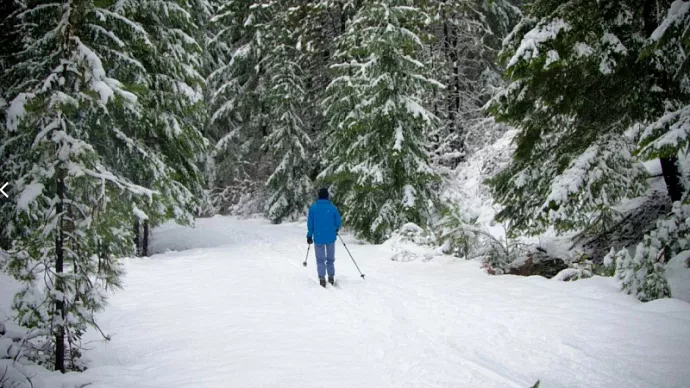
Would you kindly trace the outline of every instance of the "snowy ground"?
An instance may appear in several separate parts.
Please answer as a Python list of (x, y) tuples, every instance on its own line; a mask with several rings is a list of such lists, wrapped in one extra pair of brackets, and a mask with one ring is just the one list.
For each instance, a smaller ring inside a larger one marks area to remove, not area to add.
[[(266, 221), (217, 217), (198, 221), (196, 230), (169, 225), (154, 232), (152, 243), (156, 255), (146, 259), (127, 259), (125, 289), (111, 297), (111, 305), (98, 318), (103, 330), (113, 336), (111, 342), (103, 342), (95, 332), (88, 333), (90, 367), (82, 376), (72, 375), (73, 380), (93, 382), (89, 388), (258, 387), (529, 387), (539, 378), (543, 388), (568, 387), (686, 387), (690, 386), (690, 304), (670, 298), (645, 304), (620, 293), (610, 278), (596, 278), (567, 283), (537, 277), (487, 276), (476, 263), (438, 257), (429, 262), (392, 262), (392, 252), (385, 246), (358, 245), (353, 239), (345, 239), (367, 278), (363, 281), (339, 244), (336, 265), (342, 288), (322, 290), (315, 281), (315, 267), (311, 253), (306, 270), (302, 265), (306, 251), (304, 224), (271, 225)], [(45, 386), (63, 386), (46, 382)]]
[(618, 291), (611, 279), (597, 278), (568, 283), (536, 277), (486, 276), (475, 262), (455, 262), (441, 257), (428, 262), (392, 262), (387, 248), (347, 243), (367, 277), (363, 282), (341, 245), (337, 252), (337, 269), (342, 288), (322, 290), (315, 281), (315, 268), (311, 254), (307, 270), (302, 265), (306, 249), (303, 224), (273, 226), (264, 221), (218, 217), (199, 221), (195, 230), (170, 225), (154, 233), (153, 250), (186, 249), (128, 261), (125, 290), (111, 297), (111, 306), (99, 317), (103, 330), (113, 335), (112, 341), (91, 343), (91, 368), (82, 376), (94, 382), (90, 388), (218, 387), (529, 387), (539, 378), (543, 387), (689, 387), (690, 375), (690, 304), (673, 299), (642, 304)]

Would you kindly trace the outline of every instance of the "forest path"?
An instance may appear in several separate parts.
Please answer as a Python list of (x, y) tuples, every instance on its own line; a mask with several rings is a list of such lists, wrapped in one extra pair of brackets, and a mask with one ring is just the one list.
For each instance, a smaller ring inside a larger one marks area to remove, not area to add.
[(336, 247), (336, 275), (341, 287), (322, 289), (317, 283), (312, 250), (306, 270), (302, 265), (306, 252), (304, 223), (273, 225), (264, 220), (240, 220), (229, 216), (198, 220), (194, 229), (169, 224), (153, 232), (151, 258), (126, 260), (125, 289), (111, 296), (109, 307), (98, 317), (102, 330), (113, 335), (110, 342), (101, 341), (95, 332), (88, 333), (90, 367), (85, 373), (97, 388), (248, 387), (529, 387), (539, 378), (543, 387), (688, 387), (690, 372), (690, 304), (672, 299), (643, 304), (619, 292), (611, 279), (597, 278), (567, 283), (537, 277), (487, 276), (475, 262), (455, 261), (440, 256), (429, 262), (392, 262), (389, 247), (358, 244), (352, 237), (345, 240), (367, 279), (363, 281), (341, 244)]

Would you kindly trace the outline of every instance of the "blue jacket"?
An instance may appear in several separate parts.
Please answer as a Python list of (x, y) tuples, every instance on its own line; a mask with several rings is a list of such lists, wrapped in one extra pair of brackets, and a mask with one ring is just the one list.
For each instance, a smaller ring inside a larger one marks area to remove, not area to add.
[(313, 237), (314, 244), (330, 244), (335, 242), (336, 238), (336, 232), (341, 226), (341, 217), (336, 207), (328, 199), (319, 199), (309, 209), (307, 226), (308, 230), (307, 234), (307, 238)]

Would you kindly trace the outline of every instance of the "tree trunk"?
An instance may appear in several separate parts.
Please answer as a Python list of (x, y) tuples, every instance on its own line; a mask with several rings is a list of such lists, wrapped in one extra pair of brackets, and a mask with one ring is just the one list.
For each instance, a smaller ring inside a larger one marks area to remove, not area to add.
[[(454, 91), (454, 104), (455, 114), (460, 118), (461, 112), (461, 98), (460, 93), (461, 87), (459, 62), (458, 43), (457, 31), (454, 37), (452, 46), (453, 58), (453, 77), (455, 82)], [(454, 158), (451, 166), (455, 169), (460, 162), (465, 160), (464, 153), (464, 148), (465, 134), (460, 132), (464, 132), (465, 124), (455, 126), (455, 130), (458, 137), (457, 140), (457, 151), (461, 152), (463, 156), (460, 158)]]
[[(447, 106), (446, 106), (448, 117), (448, 130), (451, 134), (455, 133), (455, 114), (453, 108), (453, 87), (454, 85), (451, 81), (449, 76), (448, 78), (446, 97)], [(443, 28), (443, 46), (444, 56), (447, 62), (448, 60), (452, 66), (452, 56), (450, 52), (449, 43), (449, 38), (448, 23), (444, 21)], [(445, 9), (442, 9), (441, 17), (445, 20)]]
[[(56, 261), (55, 270), (56, 274), (55, 283), (55, 290), (64, 298), (64, 291), (62, 275), (64, 262), (64, 246), (63, 219), (65, 190), (64, 175), (64, 170), (60, 168), (57, 174), (57, 193), (59, 200), (56, 206), (56, 213), (59, 218), (56, 239)], [(60, 314), (62, 322), (58, 325), (55, 337), (56, 344), (55, 347), (55, 369), (65, 373), (65, 331), (64, 327), (65, 311), (64, 299), (58, 299), (56, 302), (56, 314)]]
[(133, 230), (134, 234), (135, 252), (136, 257), (141, 257), (141, 253), (140, 232), (140, 222), (139, 218), (136, 218), (135, 221)]
[(676, 156), (668, 158), (660, 158), (663, 176), (670, 197), (672, 202), (681, 201), (684, 190), (684, 188), (680, 179), (680, 172), (677, 164), (678, 160)]
[(149, 222), (148, 220), (144, 220), (144, 225), (143, 230), (144, 228), (143, 237), (143, 246), (142, 253), (144, 257), (148, 257), (149, 256), (148, 252), (149, 252), (148, 248), (149, 238)]
[[(684, 190), (680, 177), (680, 172), (677, 164), (678, 160), (676, 156), (672, 156), (667, 158), (660, 158), (661, 167), (665, 183), (670, 197), (673, 202), (681, 200)], [(658, 13), (657, 2), (653, 1), (646, 1), (643, 8), (644, 28), (646, 37), (651, 36), (659, 24), (657, 12)], [(670, 90), (671, 83), (665, 73), (658, 72), (655, 76), (657, 83), (665, 90)]]

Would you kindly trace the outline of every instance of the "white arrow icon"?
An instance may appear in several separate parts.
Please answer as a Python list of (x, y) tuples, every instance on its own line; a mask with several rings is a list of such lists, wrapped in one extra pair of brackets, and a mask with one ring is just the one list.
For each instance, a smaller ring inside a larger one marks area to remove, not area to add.
[(0, 194), (4, 195), (7, 198), (9, 198), (8, 194), (4, 192), (4, 190), (8, 185), (8, 183), (6, 183), (1, 187), (0, 188)]

